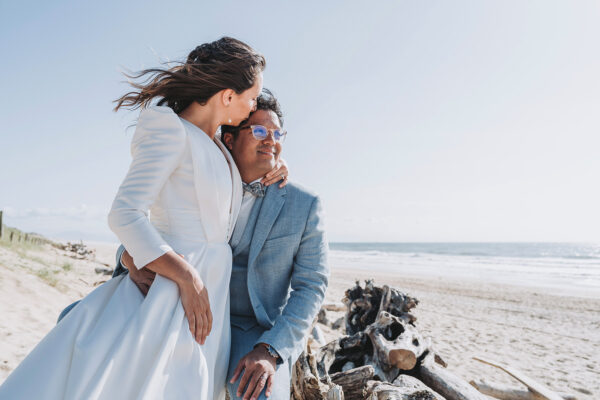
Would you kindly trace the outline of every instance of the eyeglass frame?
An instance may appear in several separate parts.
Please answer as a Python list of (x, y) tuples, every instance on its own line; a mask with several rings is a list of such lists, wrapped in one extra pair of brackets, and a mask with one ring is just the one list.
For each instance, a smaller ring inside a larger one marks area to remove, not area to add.
[[(269, 129), (263, 125), (258, 124), (256, 125), (251, 125), (243, 127), (239, 127), (239, 130), (246, 129), (250, 128), (251, 130), (252, 135), (256, 140), (261, 141), (265, 140), (268, 136), (269, 132), (273, 137), (273, 140), (278, 143), (282, 144), (287, 136), (287, 131), (282, 129), (273, 129)], [(259, 127), (263, 128), (267, 131), (267, 135), (263, 138), (257, 137), (254, 133), (254, 129), (255, 127)], [(276, 140), (274, 132), (277, 130), (281, 131), (281, 136), (280, 140)]]

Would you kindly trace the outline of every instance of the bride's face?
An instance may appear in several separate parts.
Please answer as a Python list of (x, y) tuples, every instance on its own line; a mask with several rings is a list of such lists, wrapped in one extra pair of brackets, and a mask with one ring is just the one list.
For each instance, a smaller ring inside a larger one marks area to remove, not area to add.
[(253, 86), (240, 94), (235, 93), (232, 95), (231, 102), (228, 108), (227, 117), (231, 122), (226, 122), (230, 125), (237, 126), (243, 121), (248, 118), (249, 114), (256, 109), (256, 101), (262, 90), (263, 84), (262, 71), (257, 77)]

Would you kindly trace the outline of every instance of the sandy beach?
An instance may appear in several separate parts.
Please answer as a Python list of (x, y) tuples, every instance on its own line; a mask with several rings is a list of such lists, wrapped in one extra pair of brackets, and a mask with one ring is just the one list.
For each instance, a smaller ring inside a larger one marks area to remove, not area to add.
[(434, 346), (448, 364), (449, 369), (468, 381), (485, 379), (490, 382), (505, 384), (525, 390), (523, 386), (503, 372), (473, 360), (474, 355), (507, 364), (554, 390), (571, 394), (580, 399), (598, 399), (600, 394), (600, 300), (547, 294), (542, 291), (526, 287), (458, 281), (447, 278), (396, 276), (379, 272), (338, 269), (334, 267), (327, 296), (328, 301), (339, 301), (343, 296), (345, 290), (354, 284), (354, 279), (364, 279), (373, 278), (377, 284), (394, 286), (417, 298), (420, 302), (414, 313), (417, 317), (416, 325), (424, 335), (432, 338)]
[[(402, 276), (369, 270), (345, 269), (332, 265), (331, 284), (327, 293), (327, 301), (334, 302), (340, 301), (346, 289), (354, 285), (354, 279), (374, 278), (376, 283), (394, 286), (405, 291), (419, 299), (420, 303), (416, 309), (417, 325), (423, 334), (432, 338), (435, 347), (448, 364), (449, 369), (467, 380), (478, 379), (520, 387), (517, 381), (500, 371), (471, 359), (477, 355), (508, 364), (554, 390), (575, 395), (580, 399), (597, 399), (600, 393), (600, 299), (557, 295), (533, 288), (436, 277)], [(0, 246), (0, 355), (0, 383), (15, 367), (54, 325), (58, 315), (64, 307), (83, 296), (109, 277), (95, 272), (95, 268), (113, 267), (115, 246), (95, 243), (96, 253), (95, 260), (75, 260), (69, 253), (50, 247), (23, 249)]]
[(73, 254), (47, 245), (41, 247), (24, 245), (8, 246), (3, 241), (0, 247), (0, 383), (54, 326), (61, 311), (68, 305), (84, 296), (99, 284), (111, 277), (95, 272), (95, 268), (104, 269), (112, 268), (114, 263), (114, 255), (117, 245), (103, 244), (95, 244), (96, 254), (93, 260), (81, 260), (73, 258)]

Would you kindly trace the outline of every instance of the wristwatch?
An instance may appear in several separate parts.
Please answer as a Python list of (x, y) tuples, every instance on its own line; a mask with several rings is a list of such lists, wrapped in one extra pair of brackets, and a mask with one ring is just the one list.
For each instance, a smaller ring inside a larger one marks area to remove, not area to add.
[(266, 350), (270, 356), (276, 359), (279, 359), (280, 357), (279, 355), (274, 348), (270, 345), (266, 343), (261, 343), (258, 345), (262, 345)]

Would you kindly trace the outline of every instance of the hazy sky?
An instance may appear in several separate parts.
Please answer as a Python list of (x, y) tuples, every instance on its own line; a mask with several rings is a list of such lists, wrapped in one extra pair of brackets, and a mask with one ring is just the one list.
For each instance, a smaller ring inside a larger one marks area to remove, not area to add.
[(246, 41), (266, 56), (265, 86), (273, 90), (281, 101), (289, 134), (283, 150), (295, 180), (319, 192), (325, 204), (331, 241), (600, 241), (600, 3), (596, 1), (497, 1), (296, 1), (223, 2), (109, 1), (0, 1), (0, 136), (0, 201), (6, 224), (56, 237), (115, 240), (106, 223), (106, 213), (130, 163), (129, 144), (134, 129), (127, 129), (137, 112), (112, 112), (112, 101), (128, 89), (120, 72), (154, 66), (167, 59), (180, 60), (197, 45), (228, 34)]

